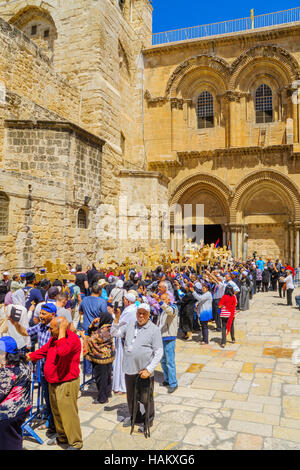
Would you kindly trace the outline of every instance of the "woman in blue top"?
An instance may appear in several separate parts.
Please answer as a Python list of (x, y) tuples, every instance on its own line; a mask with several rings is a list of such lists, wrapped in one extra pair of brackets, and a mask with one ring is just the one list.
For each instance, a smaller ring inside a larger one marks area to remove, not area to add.
[(197, 314), (199, 318), (202, 331), (202, 340), (200, 343), (201, 345), (205, 345), (209, 343), (208, 334), (208, 321), (213, 319), (212, 308), (212, 297), (209, 286), (206, 284), (202, 284), (202, 295), (195, 292), (193, 287), (190, 287), (190, 289), (198, 303), (197, 308)]

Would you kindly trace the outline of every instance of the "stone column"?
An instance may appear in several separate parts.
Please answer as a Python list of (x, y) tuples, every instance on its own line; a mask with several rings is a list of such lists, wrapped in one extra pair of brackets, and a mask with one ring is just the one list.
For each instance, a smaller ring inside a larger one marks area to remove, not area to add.
[(244, 226), (243, 235), (243, 260), (246, 260), (247, 258), (247, 251), (248, 235), (248, 227), (246, 226)]
[(295, 268), (299, 268), (299, 247), (300, 235), (299, 233), (300, 229), (300, 225), (296, 225), (295, 228), (295, 249), (294, 266)]
[(290, 248), (289, 259), (289, 263), (292, 267), (293, 266), (294, 260), (294, 226), (291, 222), (289, 225), (289, 234), (290, 242), (289, 246)]
[(238, 238), (237, 225), (230, 225), (231, 239), (231, 246), (232, 256), (238, 258)]
[(223, 230), (223, 246), (226, 245), (227, 247), (227, 233), (225, 227)]
[(229, 130), (229, 147), (234, 147), (235, 143), (235, 103), (234, 99), (230, 99), (229, 104), (229, 123), (230, 121)]
[(243, 255), (242, 253), (243, 239), (243, 227), (239, 225), (236, 227), (237, 231), (237, 248), (236, 257), (242, 259)]
[(298, 88), (300, 84), (300, 80), (295, 80), (290, 86), (287, 91), (288, 96), (290, 96), (292, 109), (293, 127), (293, 143), (299, 143), (299, 106), (298, 102), (299, 90)]
[(293, 112), (293, 142), (295, 143), (299, 143), (298, 126), (298, 104), (293, 102), (292, 106)]
[(289, 258), (289, 226), (287, 223), (285, 226), (285, 237), (284, 254), (284, 262), (287, 263)]
[(175, 248), (174, 231), (174, 227), (170, 227), (170, 242), (169, 249), (171, 249), (175, 254)]

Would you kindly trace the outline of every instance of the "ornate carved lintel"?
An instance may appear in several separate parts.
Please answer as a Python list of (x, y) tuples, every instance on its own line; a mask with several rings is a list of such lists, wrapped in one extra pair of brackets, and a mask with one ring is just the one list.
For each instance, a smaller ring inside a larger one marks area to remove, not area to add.
[(247, 100), (250, 100), (251, 96), (251, 94), (247, 92), (235, 91), (231, 90), (227, 90), (225, 93), (218, 95), (217, 94), (217, 98), (223, 98), (225, 101), (230, 102), (234, 101), (235, 102), (240, 102), (241, 98), (246, 97)]

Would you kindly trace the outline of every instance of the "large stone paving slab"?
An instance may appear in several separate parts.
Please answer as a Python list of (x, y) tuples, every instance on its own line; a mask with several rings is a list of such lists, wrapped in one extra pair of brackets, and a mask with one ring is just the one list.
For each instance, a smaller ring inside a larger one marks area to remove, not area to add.
[[(197, 450), (214, 449), (219, 450), (300, 449), (300, 382), (296, 367), (291, 358), (296, 347), (300, 348), (300, 313), (297, 307), (286, 307), (286, 299), (279, 299), (277, 294), (270, 292), (257, 294), (251, 302), (249, 311), (239, 313), (235, 321), (236, 343), (228, 342), (225, 349), (219, 347), (220, 334), (210, 329), (210, 344), (202, 347), (198, 341), (198, 334), (194, 333), (192, 342), (177, 341), (177, 352), (176, 357), (179, 388), (174, 394), (169, 395), (166, 389), (158, 385), (162, 380), (161, 368), (156, 372), (155, 392), (156, 416), (150, 439), (146, 439), (136, 429), (130, 436), (130, 428), (124, 428), (121, 421), (128, 415), (126, 397), (114, 396), (109, 402), (109, 410), (104, 410), (104, 405), (94, 405), (92, 402), (95, 397), (95, 384), (90, 385), (81, 395), (78, 403), (84, 439), (84, 450), (127, 450), (134, 449), (177, 450)], [(24, 445), (26, 449), (49, 449), (45, 443), (41, 446), (31, 439), (25, 438)], [(40, 436), (46, 441), (45, 431), (37, 431)], [(300, 291), (296, 290), (294, 296)], [(61, 449), (50, 447), (54, 450)]]

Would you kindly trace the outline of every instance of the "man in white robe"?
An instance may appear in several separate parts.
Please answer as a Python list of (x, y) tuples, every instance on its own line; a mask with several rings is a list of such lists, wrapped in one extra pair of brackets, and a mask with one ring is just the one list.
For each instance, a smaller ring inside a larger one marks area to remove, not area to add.
[[(115, 344), (116, 350), (116, 354), (115, 359), (113, 365), (113, 383), (112, 388), (115, 394), (126, 394), (125, 376), (123, 372), (122, 364), (123, 360), (123, 344), (121, 338), (116, 338), (116, 342)], [(136, 303), (136, 296), (130, 293), (126, 293), (124, 296), (124, 302), (125, 308), (120, 317), (119, 324), (120, 326), (126, 325), (132, 321), (136, 319), (137, 308)]]

